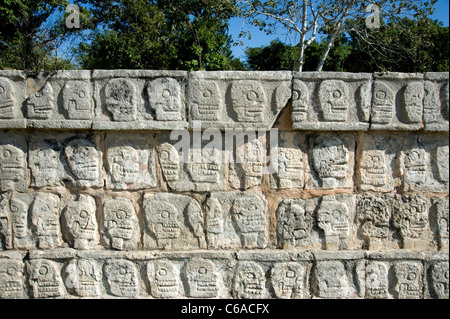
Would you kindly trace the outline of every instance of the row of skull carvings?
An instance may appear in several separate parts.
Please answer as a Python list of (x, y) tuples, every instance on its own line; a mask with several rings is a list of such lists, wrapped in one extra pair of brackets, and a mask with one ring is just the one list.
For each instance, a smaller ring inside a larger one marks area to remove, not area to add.
[(237, 260), (223, 258), (209, 259), (199, 257), (180, 259), (163, 258), (148, 260), (132, 260), (121, 258), (94, 259), (90, 258), (69, 258), (54, 260), (40, 258), (24, 261), (12, 258), (0, 259), (0, 298), (176, 298), (233, 298), (246, 299), (271, 298), (294, 299), (324, 298), (387, 299), (449, 299), (449, 268), (448, 254), (424, 260), (412, 259), (373, 259), (367, 258), (347, 259), (285, 261), (270, 262), (261, 260)]
[[(380, 196), (339, 194), (307, 199), (285, 199), (280, 201), (275, 211), (271, 212), (266, 198), (261, 192), (234, 192), (212, 193), (202, 204), (192, 197), (186, 195), (167, 193), (144, 194), (142, 198), (131, 200), (125, 197), (92, 196), (85, 194), (70, 195), (39, 192), (34, 194), (6, 193), (0, 196), (0, 243), (6, 250), (53, 249), (59, 247), (70, 247), (82, 250), (98, 249), (129, 250), (171, 250), (263, 248), (299, 248), (304, 250), (389, 249), (396, 248), (434, 250), (448, 250), (449, 230), (449, 196), (432, 199), (421, 195), (386, 195)], [(270, 224), (275, 224), (275, 232), (270, 233)]]
[(202, 127), (231, 128), (239, 127), (250, 128), (256, 127), (269, 129), (288, 102), (292, 100), (292, 119), (294, 129), (319, 130), (335, 129), (364, 131), (370, 128), (377, 130), (413, 130), (448, 131), (449, 109), (449, 90), (448, 73), (405, 74), (397, 73), (380, 74), (322, 73), (309, 73), (293, 74), (289, 72), (193, 72), (129, 71), (117, 70), (113, 71), (62, 71), (46, 79), (45, 83), (37, 92), (27, 95), (27, 76), (19, 71), (0, 71), (0, 116), (4, 127), (15, 128), (38, 127), (47, 128), (142, 129), (159, 129), (168, 130), (191, 127), (195, 121), (202, 121)]
[(448, 134), (412, 134), (396, 133), (385, 135), (381, 133), (335, 133), (307, 134), (292, 132), (279, 132), (277, 145), (268, 145), (265, 140), (266, 135), (244, 143), (234, 150), (209, 147), (207, 143), (198, 148), (176, 149), (173, 142), (164, 134), (111, 133), (90, 135), (79, 133), (66, 133), (54, 134), (41, 132), (28, 135), (16, 132), (0, 132), (0, 191), (13, 191), (26, 192), (29, 187), (68, 186), (86, 188), (105, 188), (116, 190), (163, 189), (165, 184), (174, 191), (188, 191), (203, 192), (260, 187), (264, 178), (269, 178), (271, 189), (352, 189), (355, 185), (361, 191), (391, 192), (400, 188), (406, 191), (439, 192), (449, 192), (449, 145)]

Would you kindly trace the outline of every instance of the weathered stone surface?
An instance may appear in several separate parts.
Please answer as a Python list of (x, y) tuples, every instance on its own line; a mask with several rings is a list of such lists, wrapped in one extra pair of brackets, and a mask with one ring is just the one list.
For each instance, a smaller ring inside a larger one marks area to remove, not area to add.
[(93, 128), (101, 130), (163, 130), (182, 129), (187, 127), (185, 103), (184, 99), (188, 72), (180, 71), (123, 70), (119, 71), (95, 70), (92, 75), (94, 86), (94, 98), (96, 106)]
[(190, 73), (189, 80), (188, 99), (189, 121), (191, 128), (197, 120), (201, 124), (201, 128), (249, 128), (260, 128), (269, 129), (275, 121), (279, 113), (286, 105), (291, 96), (291, 72), (209, 72), (197, 71)]
[(348, 73), (326, 72), (319, 73), (315, 72), (302, 72), (294, 74), (292, 98), (293, 108), (292, 117), (294, 129), (307, 130), (330, 130), (363, 131), (368, 130), (369, 126), (370, 103), (372, 75), (364, 73)]
[(199, 203), (191, 197), (183, 195), (164, 193), (157, 193), (155, 194), (144, 194), (144, 205), (143, 203), (146, 223), (146, 231), (144, 237), (144, 248), (151, 249), (181, 249), (206, 248), (206, 244), (204, 224), (204, 214)]
[(27, 163), (26, 159), (27, 155), (27, 143), (25, 137), (20, 134), (9, 132), (0, 132), (0, 191), (4, 192), (10, 190), (22, 192), (26, 192), (29, 181), (29, 174), (27, 168)]
[(206, 232), (210, 248), (262, 248), (266, 247), (268, 239), (268, 224), (267, 201), (261, 193), (225, 192), (227, 193), (212, 193), (207, 202), (206, 221)]
[(425, 81), (424, 86), (425, 94), (423, 102), (424, 109), (423, 110), (424, 131), (439, 131), (448, 132), (449, 128), (449, 77), (448, 73), (438, 73), (430, 72), (424, 74), (424, 79)]
[(397, 73), (386, 73), (374, 74), (374, 83), (372, 95), (372, 104), (370, 126), (370, 130), (388, 130), (392, 131), (401, 130), (418, 130), (423, 128), (423, 109), (424, 89), (423, 74), (417, 74)]
[(26, 77), (24, 73), (20, 71), (10, 71), (0, 70), (0, 128), (26, 128), (26, 121), (21, 110), (22, 104), (25, 101), (27, 89), (26, 82)]
[(306, 168), (305, 185), (305, 189), (318, 189), (353, 188), (354, 156), (355, 141), (353, 135), (344, 134), (340, 135), (326, 133), (317, 136), (313, 135), (308, 137), (309, 150), (308, 157), (309, 160)]

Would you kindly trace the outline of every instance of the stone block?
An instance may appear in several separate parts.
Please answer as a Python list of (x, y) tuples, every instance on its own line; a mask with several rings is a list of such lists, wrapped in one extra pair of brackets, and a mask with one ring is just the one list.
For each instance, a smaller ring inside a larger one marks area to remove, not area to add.
[(14, 129), (26, 128), (26, 120), (23, 111), (23, 104), (26, 98), (27, 90), (26, 76), (23, 71), (0, 70), (0, 129)]
[(26, 137), (20, 133), (18, 133), (5, 131), (0, 133), (0, 192), (9, 191), (13, 191), (26, 192), (29, 184), (29, 173), (27, 167), (27, 157), (28, 147)]
[(187, 72), (181, 71), (122, 70), (118, 71), (95, 70), (92, 75), (94, 86), (94, 98), (96, 106), (93, 124), (93, 129), (100, 130), (168, 130), (187, 128), (187, 124), (185, 104), (185, 94), (187, 79)]
[(449, 132), (449, 126), (449, 74), (444, 72), (428, 72), (424, 74), (424, 91), (425, 93), (423, 103), (423, 113), (424, 131), (436, 131)]
[(370, 108), (370, 100), (372, 92), (372, 74), (366, 73), (308, 72), (294, 73), (292, 93), (292, 129), (304, 130), (365, 131), (369, 129)]

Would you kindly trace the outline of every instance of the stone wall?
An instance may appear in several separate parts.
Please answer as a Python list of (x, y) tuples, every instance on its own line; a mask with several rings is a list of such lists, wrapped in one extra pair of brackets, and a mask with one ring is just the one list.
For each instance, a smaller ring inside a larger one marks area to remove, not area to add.
[[(448, 298), (449, 130), (449, 73), (404, 74), (396, 73), (379, 74), (260, 72), (97, 71), (68, 71), (30, 76), (18, 71), (0, 71), (0, 298), (427, 298)], [(189, 148), (179, 150), (179, 140), (188, 140)]]

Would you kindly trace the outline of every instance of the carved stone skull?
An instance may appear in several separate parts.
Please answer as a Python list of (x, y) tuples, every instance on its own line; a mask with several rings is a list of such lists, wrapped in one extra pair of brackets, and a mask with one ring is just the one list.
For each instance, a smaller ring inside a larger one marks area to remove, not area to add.
[(106, 108), (112, 115), (113, 121), (127, 122), (136, 120), (137, 111), (136, 102), (137, 104), (136, 89), (134, 85), (130, 80), (120, 78), (118, 79), (113, 79), (108, 82), (105, 87), (106, 104)]
[(346, 83), (340, 80), (325, 80), (320, 84), (318, 93), (319, 99), (319, 107), (324, 121), (329, 122), (343, 122), (347, 120), (348, 113), (349, 101), (348, 103), (349, 95), (348, 88)]

